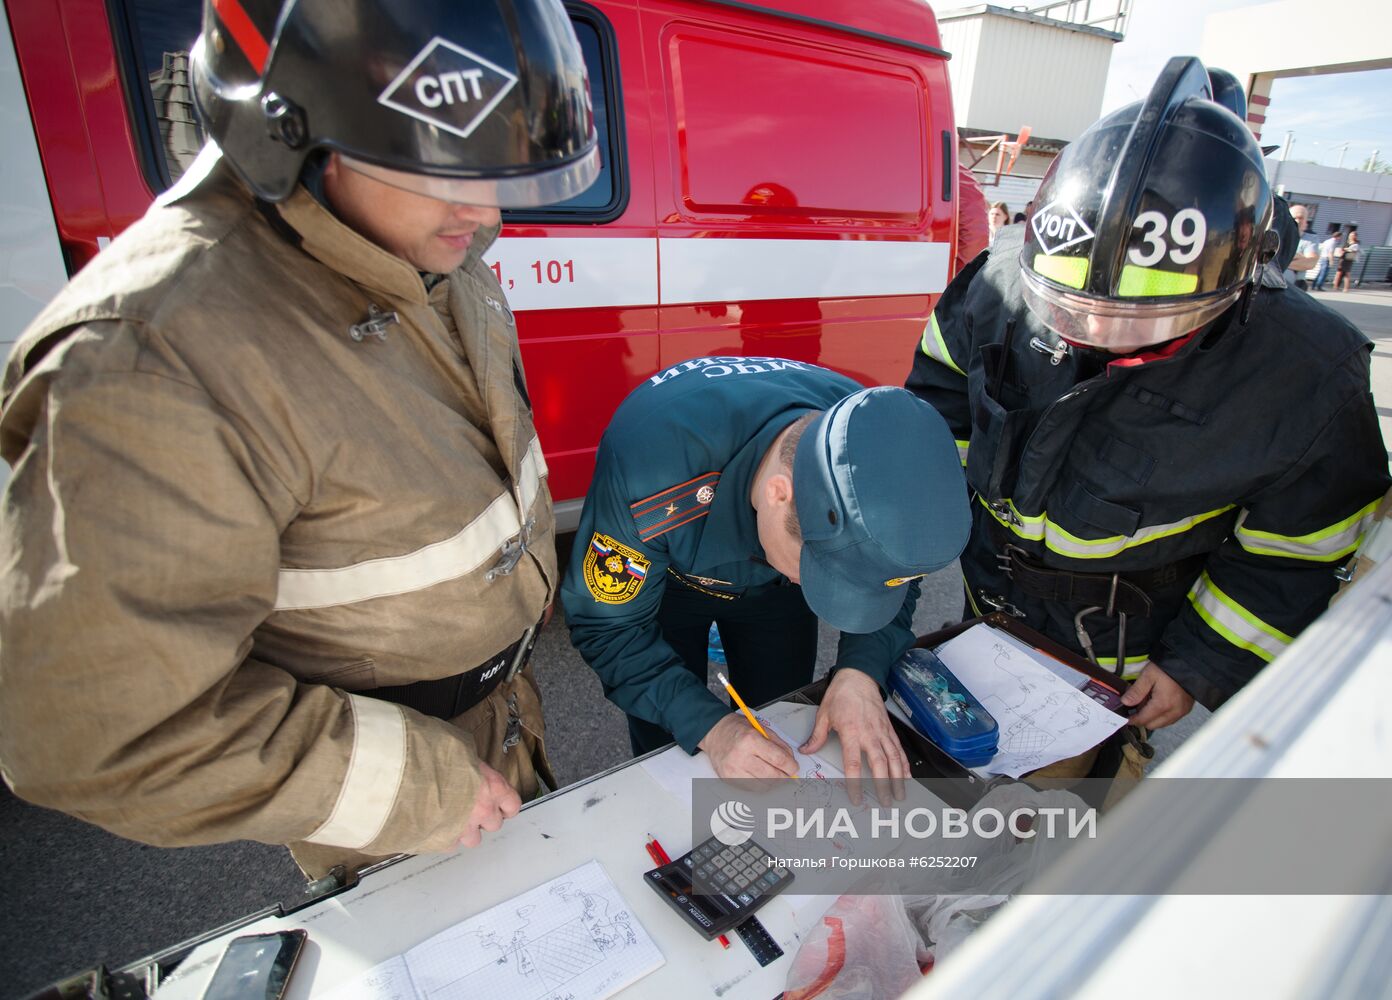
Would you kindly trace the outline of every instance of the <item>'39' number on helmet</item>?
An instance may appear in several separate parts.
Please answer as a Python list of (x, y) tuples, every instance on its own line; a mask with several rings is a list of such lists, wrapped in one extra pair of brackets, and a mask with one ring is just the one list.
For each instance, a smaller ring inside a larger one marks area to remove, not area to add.
[[(1170, 220), (1161, 212), (1153, 210), (1140, 213), (1132, 227), (1142, 229), (1141, 238), (1145, 247), (1132, 247), (1127, 257), (1133, 264), (1144, 267), (1153, 266), (1168, 254), (1170, 260), (1179, 265), (1185, 265), (1195, 260), (1203, 251), (1207, 233), (1206, 219), (1199, 210), (1192, 208), (1179, 210)], [(1164, 238), (1168, 229), (1169, 243)]]

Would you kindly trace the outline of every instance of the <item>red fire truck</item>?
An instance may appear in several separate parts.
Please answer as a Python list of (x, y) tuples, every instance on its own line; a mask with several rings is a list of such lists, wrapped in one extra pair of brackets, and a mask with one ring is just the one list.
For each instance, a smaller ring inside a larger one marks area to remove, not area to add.
[[(822, 363), (870, 384), (901, 384), (934, 301), (948, 281), (955, 240), (955, 136), (946, 62), (933, 13), (924, 0), (762, 0), (597, 0), (566, 3), (588, 64), (605, 167), (595, 187), (573, 200), (538, 210), (505, 212), (503, 235), (488, 258), (511, 298), (562, 527), (573, 526), (590, 479), (598, 439), (619, 400), (646, 375), (691, 356), (719, 354), (782, 356)], [(199, 0), (5, 0), (10, 39), (0, 39), (0, 108), (15, 122), (1, 156), (13, 185), (0, 202), (11, 224), (0, 238), (0, 340), (13, 340), (40, 304), (182, 173), (202, 141), (188, 91), (186, 55), (201, 20)]]

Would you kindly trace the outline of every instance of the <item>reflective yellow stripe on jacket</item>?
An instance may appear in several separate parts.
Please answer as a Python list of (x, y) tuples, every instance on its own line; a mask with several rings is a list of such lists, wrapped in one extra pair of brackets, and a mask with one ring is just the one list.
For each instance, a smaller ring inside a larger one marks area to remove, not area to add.
[[(1144, 664), (1150, 660), (1150, 654), (1126, 655), (1124, 667), (1121, 674), (1124, 679), (1130, 681), (1135, 680)], [(1099, 656), (1096, 661), (1099, 666), (1114, 673), (1117, 673), (1117, 657), (1111, 657)]]
[(1292, 637), (1268, 624), (1234, 600), (1213, 583), (1207, 572), (1203, 572), (1191, 589), (1188, 599), (1204, 622), (1227, 641), (1258, 656), (1269, 663), (1292, 642)]
[(965, 376), (963, 369), (950, 357), (935, 314), (932, 314), (923, 334), (920, 345), (922, 353), (945, 365), (961, 375)]
[(1315, 532), (1297, 536), (1289, 536), (1246, 528), (1244, 524), (1247, 514), (1245, 510), (1236, 525), (1235, 537), (1243, 549), (1254, 554), (1314, 561), (1335, 561), (1354, 552), (1371, 524), (1381, 501), (1375, 500), (1348, 518)]
[(983, 498), (979, 498), (997, 521), (1018, 536), (1031, 541), (1043, 541), (1047, 548), (1063, 556), (1078, 559), (1094, 559), (1109, 558), (1129, 549), (1188, 531), (1199, 524), (1233, 509), (1231, 504), (1214, 510), (1180, 519), (1174, 522), (1143, 527), (1132, 535), (1120, 535), (1097, 539), (1084, 539), (1074, 535), (1049, 519), (1047, 512), (1032, 516), (1022, 514), (1009, 499), (1004, 501), (1018, 523), (1002, 515)]

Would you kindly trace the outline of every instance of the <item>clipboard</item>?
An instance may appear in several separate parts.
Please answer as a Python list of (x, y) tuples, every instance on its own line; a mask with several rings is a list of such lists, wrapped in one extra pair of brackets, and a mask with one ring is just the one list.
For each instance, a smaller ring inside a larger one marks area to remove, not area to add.
[[(994, 787), (1015, 781), (1004, 775), (984, 777), (963, 766), (911, 726), (890, 713), (890, 719), (908, 758), (912, 778), (935, 781), (935, 788), (950, 805), (968, 809)], [(1128, 682), (1002, 612), (993, 612), (918, 637), (913, 646), (919, 648), (935, 648), (970, 628), (983, 623), (1008, 635), (1057, 660), (1119, 696), (1130, 687)], [(783, 699), (815, 705), (819, 704), (829, 682), (824, 678)], [(1103, 747), (1122, 738), (1128, 727), (1123, 727)], [(1028, 773), (1019, 780), (1029, 780)]]

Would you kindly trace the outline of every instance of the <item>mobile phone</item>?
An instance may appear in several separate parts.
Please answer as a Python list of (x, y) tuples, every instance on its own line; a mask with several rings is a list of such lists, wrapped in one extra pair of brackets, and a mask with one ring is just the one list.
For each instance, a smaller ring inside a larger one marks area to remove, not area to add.
[(307, 938), (303, 929), (236, 937), (226, 949), (203, 996), (203, 1000), (281, 1000), (294, 967)]

